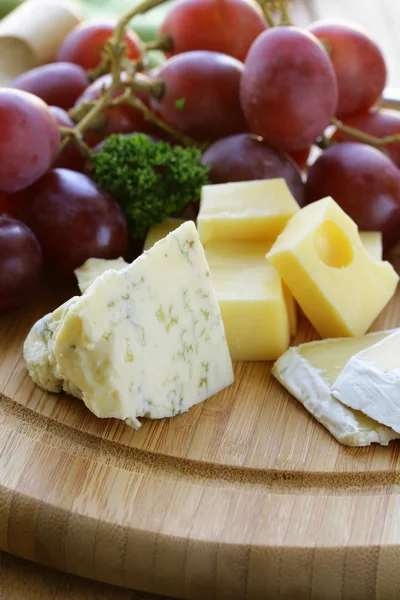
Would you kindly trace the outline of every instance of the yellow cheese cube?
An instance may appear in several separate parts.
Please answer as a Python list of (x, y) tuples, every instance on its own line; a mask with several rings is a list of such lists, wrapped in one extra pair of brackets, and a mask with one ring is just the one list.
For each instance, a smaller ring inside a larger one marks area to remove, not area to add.
[(147, 234), (144, 245), (143, 250), (145, 251), (150, 249), (155, 243), (163, 238), (183, 224), (184, 220), (176, 218), (169, 218), (162, 223), (154, 226), (150, 228)]
[(331, 198), (326, 198), (305, 207), (292, 218), (267, 255), (268, 260), (275, 266), (305, 314), (322, 337), (345, 337), (363, 335), (393, 295), (397, 285), (398, 277), (390, 263), (374, 260), (368, 253), (361, 241), (356, 225)]
[(202, 190), (200, 210), (197, 223), (199, 235), (203, 244), (211, 240), (216, 241), (230, 240), (251, 241), (274, 241), (284, 228), (289, 219), (299, 210), (299, 206), (293, 197), (284, 179), (272, 179), (219, 184), (203, 186)]
[(382, 236), (381, 232), (372, 231), (374, 232), (360, 232), (360, 238), (364, 246), (372, 258), (376, 260), (382, 260), (383, 253)]
[(296, 332), (297, 324), (296, 307), (292, 296), (283, 283), (276, 269), (269, 264), (265, 257), (271, 243), (231, 242), (211, 242), (204, 247), (212, 278), (220, 308), (230, 352), (233, 360), (272, 360), (280, 356), (289, 346), (291, 334)]

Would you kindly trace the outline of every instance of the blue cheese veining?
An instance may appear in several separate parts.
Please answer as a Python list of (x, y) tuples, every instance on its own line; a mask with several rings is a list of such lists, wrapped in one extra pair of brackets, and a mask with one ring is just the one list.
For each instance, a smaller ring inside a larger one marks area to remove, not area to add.
[(57, 376), (79, 390), (87, 407), (99, 417), (116, 417), (139, 427), (138, 417), (160, 418), (173, 416), (208, 398), (233, 382), (233, 370), (219, 309), (212, 285), (209, 268), (194, 223), (188, 222), (162, 240), (132, 263), (120, 271), (110, 270), (98, 277), (82, 296), (73, 302), (66, 312), (54, 339), (52, 349), (57, 367)]

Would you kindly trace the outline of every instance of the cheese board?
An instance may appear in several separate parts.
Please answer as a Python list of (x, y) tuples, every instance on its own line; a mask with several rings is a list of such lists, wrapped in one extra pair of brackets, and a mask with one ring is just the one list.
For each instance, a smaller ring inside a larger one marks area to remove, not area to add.
[[(400, 550), (400, 531), (398, 525), (400, 467), (399, 444), (393, 441), (388, 447), (349, 448), (342, 446), (270, 375), (271, 363), (236, 363), (234, 385), (175, 419), (145, 420), (137, 432), (120, 421), (95, 418), (78, 399), (44, 392), (31, 381), (22, 358), (22, 344), (34, 321), (75, 293), (76, 289), (48, 286), (32, 306), (0, 320), (0, 445), (0, 549), (60, 570), (119, 585), (184, 598), (258, 598), (263, 597), (396, 598), (400, 587), (400, 575), (397, 567)], [(397, 326), (400, 319), (400, 292), (373, 325), (374, 331)], [(314, 337), (311, 326), (302, 319), (295, 344)]]
[[(60, 30), (58, 17), (34, 13), (37, 0), (31, 0), (3, 22), (2, 36), (32, 49), (27, 63), (17, 62), (2, 81), (13, 88), (0, 90), (14, 133), (7, 132), (0, 169), (0, 550), (65, 572), (132, 589), (181, 598), (398, 598), (400, 594), (398, 505), (400, 416), (397, 412), (397, 361), (390, 360), (399, 344), (400, 296), (392, 265), (381, 262), (382, 250), (399, 246), (400, 196), (398, 115), (373, 106), (397, 97), (386, 85), (386, 65), (378, 45), (352, 24), (313, 23), (308, 30), (292, 27), (285, 0), (272, 15), (269, 1), (231, 3), (254, 24), (237, 35), (233, 15), (217, 18), (212, 2), (199, 1), (207, 27), (191, 47), (195, 0), (178, 2), (162, 21), (161, 36), (145, 45), (126, 24), (164, 0), (145, 0), (114, 24), (85, 22), (75, 27), (81, 16), (67, 11)], [(149, 75), (153, 50), (165, 51), (155, 81)], [(342, 33), (356, 67), (348, 79), (348, 58), (341, 60)], [(132, 266), (124, 261), (141, 250), (146, 231), (145, 252)], [(27, 127), (17, 127), (21, 105), (27, 110)], [(275, 71), (277, 57), (283, 57), (283, 79)], [(62, 304), (80, 293), (71, 282), (75, 272), (82, 297)], [(232, 35), (224, 39), (221, 23), (232, 26)], [(399, 272), (396, 249), (388, 257)], [(376, 68), (376, 79), (370, 75), (368, 56)], [(54, 274), (44, 285), (42, 272)], [(300, 62), (292, 69), (294, 51)]]

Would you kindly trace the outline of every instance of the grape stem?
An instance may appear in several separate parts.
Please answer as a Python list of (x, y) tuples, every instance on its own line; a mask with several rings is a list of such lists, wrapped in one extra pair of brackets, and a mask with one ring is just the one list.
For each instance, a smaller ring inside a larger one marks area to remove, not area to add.
[(285, 0), (279, 0), (278, 4), (280, 13), (280, 26), (285, 25), (289, 26), (293, 24), (290, 16), (288, 7), (289, 3)]
[[(151, 9), (162, 4), (167, 0), (144, 0), (141, 4), (130, 10), (123, 15), (117, 23), (113, 35), (104, 47), (102, 59), (97, 69), (91, 73), (92, 77), (101, 73), (105, 70), (109, 70), (112, 76), (111, 84), (97, 100), (93, 102), (88, 110), (76, 124), (74, 128), (60, 128), (62, 139), (59, 150), (60, 155), (71, 141), (75, 142), (80, 150), (87, 156), (91, 156), (90, 148), (83, 141), (83, 134), (95, 121), (104, 109), (113, 104), (113, 96), (120, 87), (126, 87), (125, 82), (120, 81), (124, 58), (126, 58), (126, 47), (123, 40), (126, 28), (129, 23), (135, 16), (145, 13)], [(136, 102), (135, 107), (142, 111), (146, 118), (160, 126), (161, 121), (143, 102)], [(132, 79), (131, 83), (130, 95), (125, 98), (130, 98), (129, 103), (135, 99), (134, 90), (136, 84)], [(182, 139), (181, 135), (167, 125), (170, 134), (178, 139)], [(194, 145), (193, 141), (184, 136), (185, 142)], [(160, 87), (158, 87), (158, 93), (160, 93)], [(165, 123), (162, 127), (165, 131)]]
[(339, 119), (335, 118), (332, 121), (332, 125), (334, 125), (338, 130), (350, 135), (361, 142), (368, 144), (377, 148), (381, 148), (387, 145), (400, 142), (400, 134), (396, 134), (380, 138), (373, 136), (362, 131), (358, 129), (343, 124)]
[(267, 0), (266, 2), (262, 1), (261, 0), (260, 4), (267, 22), (270, 27), (275, 27), (276, 23), (272, 14), (272, 12), (270, 8), (270, 4)]
[(173, 47), (173, 43), (172, 39), (169, 35), (163, 34), (153, 41), (149, 41), (144, 47), (145, 51), (157, 50), (162, 51), (171, 51)]

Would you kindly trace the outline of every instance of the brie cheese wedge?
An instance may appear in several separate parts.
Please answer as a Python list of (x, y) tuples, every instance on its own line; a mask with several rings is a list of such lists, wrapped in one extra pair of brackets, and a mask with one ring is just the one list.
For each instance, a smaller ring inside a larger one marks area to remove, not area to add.
[(341, 443), (348, 446), (367, 446), (374, 442), (386, 445), (392, 440), (400, 437), (392, 428), (384, 426), (360, 412), (346, 406), (334, 397), (332, 388), (347, 363), (353, 355), (375, 344), (388, 337), (391, 332), (374, 332), (358, 338), (346, 338), (330, 339), (303, 344), (297, 347), (292, 347), (277, 360), (273, 368), (272, 373), (289, 392), (304, 405), (307, 410)]
[(400, 433), (400, 331), (396, 331), (372, 346), (356, 354), (349, 360), (333, 386), (333, 395), (345, 405), (354, 409), (361, 411), (370, 417)]

